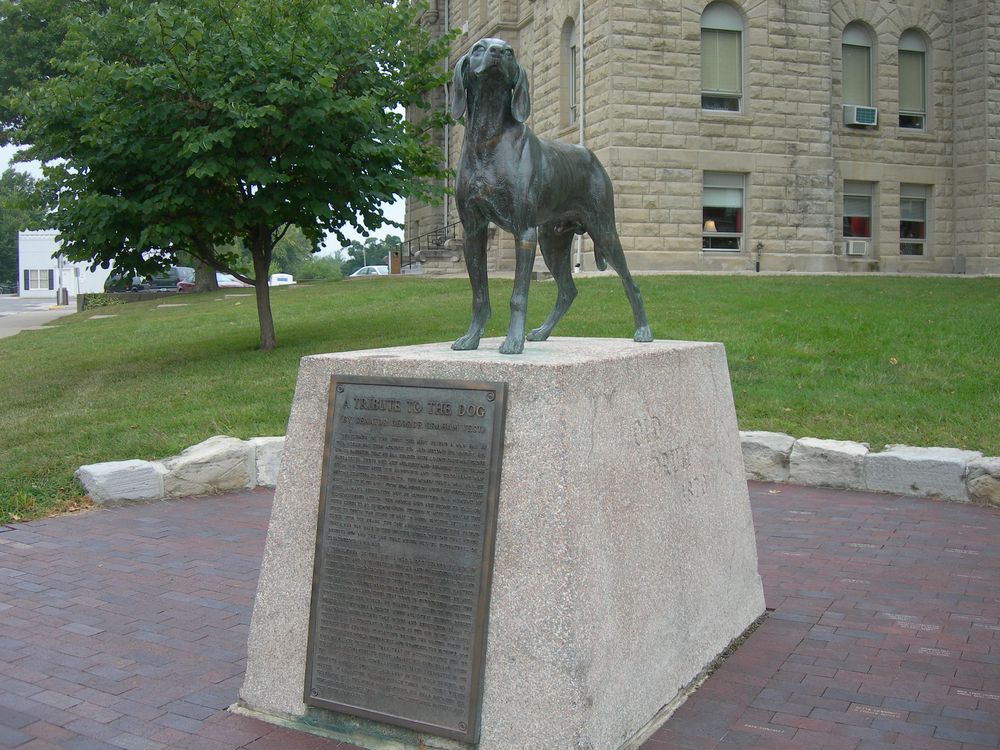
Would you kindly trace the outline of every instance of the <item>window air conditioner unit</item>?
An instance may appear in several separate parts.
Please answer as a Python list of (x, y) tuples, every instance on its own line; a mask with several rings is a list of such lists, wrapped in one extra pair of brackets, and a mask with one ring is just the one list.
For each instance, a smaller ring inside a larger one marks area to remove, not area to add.
[(846, 254), (849, 256), (864, 256), (868, 254), (868, 248), (869, 244), (867, 240), (845, 240)]
[(877, 126), (878, 116), (878, 112), (877, 108), (864, 106), (852, 105), (844, 105), (844, 124), (850, 126), (858, 126), (873, 127)]

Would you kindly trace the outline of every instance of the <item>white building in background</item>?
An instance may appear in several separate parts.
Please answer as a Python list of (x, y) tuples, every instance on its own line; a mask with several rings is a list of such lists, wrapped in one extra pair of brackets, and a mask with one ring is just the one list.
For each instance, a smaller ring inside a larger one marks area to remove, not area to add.
[(109, 271), (102, 269), (92, 272), (87, 262), (73, 262), (58, 256), (60, 245), (56, 238), (57, 232), (51, 230), (23, 231), (18, 233), (18, 264), (19, 296), (49, 298), (56, 302), (57, 289), (67, 288), (69, 296), (103, 292)]

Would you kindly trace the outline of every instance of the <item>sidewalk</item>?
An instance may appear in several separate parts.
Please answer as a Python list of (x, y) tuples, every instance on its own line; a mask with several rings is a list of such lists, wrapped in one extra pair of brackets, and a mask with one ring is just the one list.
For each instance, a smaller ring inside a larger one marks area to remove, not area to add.
[(11, 295), (0, 295), (0, 338), (5, 338), (16, 334), (23, 330), (38, 330), (45, 329), (46, 325), (57, 318), (76, 312), (76, 298), (70, 298), (70, 304), (63, 306), (55, 305), (54, 294), (52, 299), (40, 298), (22, 298)]
[[(767, 605), (776, 611), (644, 746), (642, 750), (708, 750), (716, 748), (773, 748), (777, 750), (977, 750), (1000, 747), (1000, 510), (890, 496), (756, 483), (750, 484)], [(272, 496), (269, 490), (224, 496), (154, 503), (67, 516), (0, 529), (0, 748), (82, 750), (189, 748), (200, 750), (351, 750), (351, 746), (280, 728), (226, 712), (242, 683), (247, 631)]]

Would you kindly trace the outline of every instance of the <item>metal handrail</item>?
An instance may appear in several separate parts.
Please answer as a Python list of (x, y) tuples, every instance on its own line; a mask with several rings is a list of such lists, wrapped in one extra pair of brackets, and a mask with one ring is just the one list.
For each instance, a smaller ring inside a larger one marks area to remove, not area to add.
[(457, 239), (458, 235), (458, 227), (462, 226), (459, 220), (443, 227), (439, 227), (409, 240), (404, 243), (403, 265), (412, 266), (416, 262), (416, 257), (421, 251), (442, 249), (448, 240)]

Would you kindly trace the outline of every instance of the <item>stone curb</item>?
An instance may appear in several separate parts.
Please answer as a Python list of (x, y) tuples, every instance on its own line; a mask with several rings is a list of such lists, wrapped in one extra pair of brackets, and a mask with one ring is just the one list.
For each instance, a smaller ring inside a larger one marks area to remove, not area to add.
[[(870, 452), (868, 444), (806, 437), (797, 439), (784, 433), (760, 431), (740, 431), (740, 438), (747, 479), (924, 497), (1000, 507), (1000, 457), (985, 457), (979, 452), (949, 448), (888, 445), (880, 452)], [(104, 505), (225, 492), (258, 486), (275, 487), (285, 437), (258, 437), (245, 441), (226, 436), (215, 436), (163, 461), (116, 461), (80, 466), (75, 475), (95, 503)]]
[(74, 474), (93, 501), (100, 505), (112, 505), (168, 498), (221, 493), (260, 486), (274, 487), (284, 442), (284, 436), (252, 438), (248, 441), (219, 435), (188, 448), (178, 455), (158, 461), (131, 460), (106, 462), (81, 466)]
[(757, 431), (741, 431), (740, 436), (747, 478), (758, 480), (925, 497), (960, 502), (972, 502), (1000, 507), (1000, 457), (983, 457), (981, 453), (950, 448), (888, 445), (880, 452), (871, 452), (867, 444), (805, 437), (797, 439), (784, 433)]

